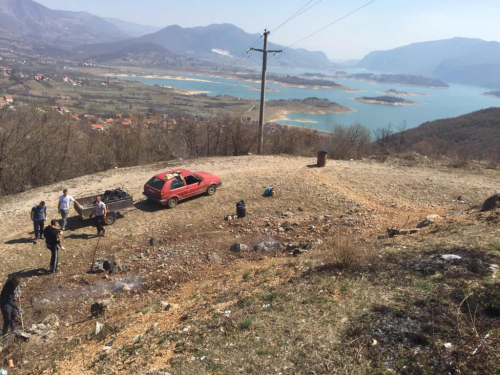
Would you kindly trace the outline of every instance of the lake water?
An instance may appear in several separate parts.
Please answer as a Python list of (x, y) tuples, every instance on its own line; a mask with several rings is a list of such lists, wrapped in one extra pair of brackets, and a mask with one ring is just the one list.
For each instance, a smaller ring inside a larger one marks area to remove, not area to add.
[[(309, 97), (326, 98), (341, 105), (354, 109), (355, 113), (343, 114), (313, 115), (298, 113), (290, 113), (287, 120), (278, 122), (283, 124), (312, 127), (319, 130), (330, 131), (335, 124), (347, 125), (358, 122), (373, 130), (391, 123), (396, 127), (405, 121), (408, 128), (418, 126), (427, 121), (458, 116), (478, 110), (495, 106), (500, 106), (500, 99), (480, 95), (489, 90), (481, 87), (462, 85), (453, 85), (448, 89), (436, 89), (399, 85), (390, 85), (374, 84), (362, 81), (342, 79), (333, 79), (339, 84), (363, 91), (348, 92), (332, 89), (314, 89), (287, 87), (276, 84), (268, 83), (268, 87), (280, 91), (266, 93), (266, 99), (303, 99)], [(260, 91), (254, 91), (246, 86), (252, 86), (260, 88), (260, 84), (245, 82), (224, 78), (217, 78), (215, 83), (206, 88), (204, 82), (194, 81), (186, 81), (158, 78), (128, 77), (117, 77), (121, 79), (133, 80), (149, 84), (155, 84), (169, 86), (182, 90), (191, 91), (211, 91), (207, 95), (227, 95), (258, 100), (260, 99)], [(428, 96), (405, 96), (406, 99), (420, 103), (420, 105), (398, 106), (369, 104), (356, 101), (352, 98), (367, 96), (382, 96), (382, 92), (391, 89), (402, 91), (425, 94)], [(214, 77), (172, 73), (171, 76), (182, 76), (188, 78), (212, 81)], [(280, 70), (279, 73), (299, 74), (299, 71), (286, 71)], [(303, 120), (314, 122), (304, 125)], [(167, 73), (156, 73), (163, 76)]]

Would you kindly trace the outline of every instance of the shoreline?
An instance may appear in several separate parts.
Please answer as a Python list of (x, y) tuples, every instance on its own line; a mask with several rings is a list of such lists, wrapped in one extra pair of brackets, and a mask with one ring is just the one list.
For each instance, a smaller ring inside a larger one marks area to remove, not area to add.
[(339, 77), (339, 79), (343, 79), (357, 81), (363, 81), (371, 84), (386, 85), (395, 85), (402, 86), (417, 87), (421, 88), (440, 89), (450, 89), (450, 87), (445, 87), (427, 86), (411, 84), (403, 83), (385, 82), (381, 82), (365, 79), (357, 78), (343, 77)]
[[(157, 79), (165, 79), (183, 81), (190, 81), (210, 83), (210, 80), (170, 75), (153, 74), (143, 75), (139, 73), (117, 73), (112, 75), (120, 79), (120, 77), (131, 78), (138, 77), (136, 78)], [(311, 89), (317, 90), (322, 89), (327, 89), (340, 90), (346, 92), (352, 92), (361, 91), (363, 90), (356, 89), (341, 85), (337, 86), (303, 85), (295, 85), (273, 80), (268, 80), (268, 83), (275, 84), (284, 87)], [(186, 74), (217, 78), (229, 79), (241, 82), (257, 83), (261, 83), (260, 81), (241, 78), (236, 75), (234, 76), (230, 75), (228, 76), (209, 74), (193, 73), (177, 73), (180, 74)], [(104, 76), (111, 76), (108, 74), (101, 74)], [(280, 93), (280, 90), (276, 91)]]

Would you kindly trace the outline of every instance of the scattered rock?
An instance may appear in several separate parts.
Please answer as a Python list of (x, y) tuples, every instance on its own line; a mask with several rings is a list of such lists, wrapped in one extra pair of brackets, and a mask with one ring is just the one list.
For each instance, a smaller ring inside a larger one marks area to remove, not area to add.
[(359, 221), (350, 219), (348, 220), (344, 220), (340, 223), (344, 226), (351, 227), (353, 227), (357, 225), (362, 224)]
[(444, 346), (444, 348), (449, 349), (451, 349), (452, 348), (452, 344), (450, 343), (445, 343)]
[(406, 235), (418, 233), (420, 231), (417, 229), (401, 229), (389, 228), (388, 230), (387, 228), (388, 236), (389, 238), (393, 238), (398, 235)]
[(323, 243), (323, 241), (319, 239), (317, 239), (309, 242), (301, 243), (301, 248), (308, 250), (311, 250), (315, 248)]
[(246, 251), (248, 250), (248, 246), (244, 244), (240, 243), (235, 243), (231, 246), (230, 251), (234, 253), (238, 253), (242, 251)]
[(150, 242), (149, 240), (151, 246), (157, 246), (155, 245), (163, 244), (164, 242), (164, 240), (159, 238), (150, 238)]
[(440, 255), (440, 260), (447, 262), (450, 262), (454, 260), (460, 260), (463, 258), (457, 255), (450, 254)]
[(222, 262), (222, 258), (216, 253), (214, 252), (210, 252), (208, 253), (207, 254), (207, 259), (209, 262), (220, 263)]
[(59, 325), (59, 319), (55, 314), (51, 314), (49, 315), (43, 319), (42, 324), (43, 324), (50, 327), (58, 327)]
[(102, 316), (104, 316), (107, 309), (111, 303), (111, 300), (107, 300), (99, 301), (91, 305), (91, 313), (93, 317)]
[(441, 216), (436, 214), (431, 214), (433, 215), (428, 215), (425, 220), (424, 220), (416, 226), (418, 227), (419, 229), (424, 228), (436, 223), (437, 222), (442, 220), (442, 218)]
[(185, 342), (179, 342), (175, 345), (174, 352), (174, 353), (179, 354), (186, 352), (191, 351), (193, 348), (192, 344)]
[(164, 311), (177, 310), (181, 307), (177, 304), (170, 303), (166, 301), (161, 301), (160, 304), (163, 307)]
[(264, 252), (269, 250), (265, 243), (261, 242), (253, 246), (253, 251), (257, 251)]
[(115, 256), (112, 256), (108, 258), (104, 258), (96, 260), (92, 267), (91, 272), (92, 273), (101, 273), (109, 270), (109, 274), (115, 274), (120, 272), (124, 270), (121, 264)]

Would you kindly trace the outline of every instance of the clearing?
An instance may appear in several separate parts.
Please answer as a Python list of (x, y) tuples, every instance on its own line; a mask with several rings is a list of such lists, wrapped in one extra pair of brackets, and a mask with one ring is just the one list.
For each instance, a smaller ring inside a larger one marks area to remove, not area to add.
[[(246, 156), (167, 162), (133, 168), (117, 169), (32, 190), (0, 199), (2, 274), (24, 271), (22, 305), (25, 310), (24, 324), (28, 328), (54, 313), (59, 321), (25, 343), (13, 341), (1, 354), (16, 363), (16, 374), (227, 374), (252, 373), (256, 374), (467, 373), (492, 373), (499, 370), (499, 322), (495, 315), (495, 303), (500, 304), (497, 279), (489, 267), (500, 262), (500, 211), (479, 214), (477, 206), (498, 190), (499, 172), (490, 170), (460, 170), (425, 163), (411, 167), (394, 162), (382, 164), (366, 161), (329, 161), (326, 168), (314, 168), (315, 158)], [(44, 275), (42, 269), (48, 267), (50, 253), (42, 243), (33, 246), (29, 210), (42, 199), (47, 202), (50, 218), (56, 217), (56, 200), (65, 186), (75, 198), (117, 187), (126, 187), (136, 200), (135, 208), (118, 219), (103, 239), (94, 237), (95, 229), (87, 222), (71, 216), (64, 238), (65, 251), (60, 252), (60, 274)], [(214, 196), (191, 199), (170, 210), (142, 200), (142, 185), (156, 173), (181, 166), (194, 171), (206, 171), (222, 177), (223, 185)], [(115, 274), (87, 274), (97, 245), (97, 259), (115, 255), (124, 270)], [(430, 214), (440, 215), (440, 220), (412, 235), (386, 239), (387, 228), (414, 228)], [(112, 300), (105, 317), (97, 318), (106, 327), (95, 337), (96, 318), (89, 318), (91, 303), (104, 299)], [(234, 213), (236, 203), (242, 199), (247, 203), (247, 218), (225, 222), (223, 216)], [(437, 259), (441, 254), (461, 255), (462, 261), (445, 264)], [(273, 186), (278, 194), (272, 198), (262, 198), (266, 186)], [(471, 354), (489, 330), (491, 335), (475, 354)], [(230, 252), (233, 243), (242, 243), (241, 252)], [(452, 343), (451, 349), (444, 348), (444, 343)]]

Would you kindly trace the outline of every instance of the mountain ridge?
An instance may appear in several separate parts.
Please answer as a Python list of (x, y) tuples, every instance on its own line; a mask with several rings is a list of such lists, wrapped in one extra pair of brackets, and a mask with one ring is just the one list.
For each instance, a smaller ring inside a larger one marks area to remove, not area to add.
[(0, 0), (0, 28), (10, 35), (41, 43), (50, 43), (65, 46), (70, 46), (76, 43), (93, 43), (107, 41), (115, 41), (127, 38), (127, 34), (123, 33), (120, 29), (101, 18), (90, 13), (54, 10), (31, 0)]
[[(241, 54), (242, 50), (252, 45), (259, 38), (261, 34), (251, 34), (234, 25), (227, 23), (223, 24), (214, 24), (189, 28), (184, 28), (178, 25), (170, 25), (155, 33), (136, 38), (129, 39), (111, 43), (104, 43), (89, 45), (81, 45), (76, 49), (84, 56), (97, 56), (103, 53), (115, 52), (129, 45), (144, 43), (155, 43), (176, 54), (192, 57), (213, 62), (225, 61)], [(286, 66), (297, 66), (315, 68), (328, 68), (334, 65), (323, 52), (313, 51), (302, 49), (286, 49), (281, 56), (277, 56), (277, 65)], [(246, 58), (240, 59), (243, 63), (261, 60), (261, 55), (255, 53)], [(283, 46), (270, 42), (268, 49), (283, 49)], [(213, 50), (226, 51), (228, 56), (223, 56)]]
[(370, 53), (358, 63), (357, 67), (376, 71), (394, 73), (414, 74), (435, 77), (448, 82), (475, 85), (493, 88), (500, 88), (500, 43), (495, 41), (487, 41), (476, 38), (458, 38), (415, 43), (384, 51), (375, 51)]

